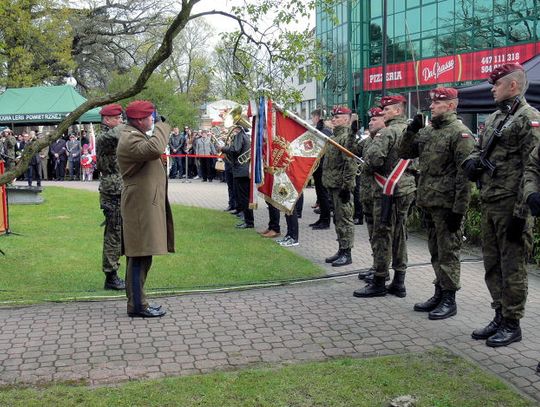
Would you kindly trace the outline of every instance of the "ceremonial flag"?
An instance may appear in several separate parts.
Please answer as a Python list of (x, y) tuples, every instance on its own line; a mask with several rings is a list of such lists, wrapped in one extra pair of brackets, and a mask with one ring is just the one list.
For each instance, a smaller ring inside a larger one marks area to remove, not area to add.
[(319, 162), (325, 147), (326, 140), (312, 132), (299, 119), (295, 120), (284, 111), (270, 101), (267, 104), (272, 107), (267, 111), (266, 146), (263, 150), (264, 172), (264, 182), (258, 189), (265, 200), (286, 213), (291, 214), (299, 197)]

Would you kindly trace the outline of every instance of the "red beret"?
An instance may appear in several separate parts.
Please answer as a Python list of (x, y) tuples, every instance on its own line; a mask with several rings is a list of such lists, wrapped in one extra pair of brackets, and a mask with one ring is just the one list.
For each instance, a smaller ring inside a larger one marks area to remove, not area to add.
[(494, 69), (489, 76), (488, 81), (491, 84), (495, 84), (496, 81), (505, 76), (513, 72), (518, 71), (524, 71), (523, 66), (518, 63), (507, 63)]
[(389, 96), (383, 96), (380, 103), (382, 108), (383, 108), (390, 105), (401, 103), (406, 103), (406, 98), (401, 95), (393, 95)]
[(375, 117), (380, 117), (384, 116), (384, 113), (382, 109), (378, 107), (374, 107), (370, 109), (369, 108), (368, 115), (370, 118)]
[(352, 114), (352, 112), (348, 107), (342, 106), (338, 106), (334, 107), (331, 114), (334, 116), (336, 115), (345, 114)]
[(456, 89), (452, 88), (439, 87), (430, 91), (429, 95), (432, 101), (441, 100), (449, 100), (456, 99), (458, 96), (458, 92)]
[(117, 116), (121, 114), (123, 110), (121, 105), (117, 104), (112, 104), (104, 106), (103, 106), (99, 113), (100, 113), (101, 116)]
[(151, 102), (143, 100), (137, 100), (130, 103), (126, 108), (126, 114), (128, 118), (135, 119), (142, 119), (152, 115), (155, 109), (153, 104)]

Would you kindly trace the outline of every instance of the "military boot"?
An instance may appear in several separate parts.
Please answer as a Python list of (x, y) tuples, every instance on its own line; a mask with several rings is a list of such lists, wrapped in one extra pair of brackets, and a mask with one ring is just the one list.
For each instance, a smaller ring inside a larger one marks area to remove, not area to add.
[(325, 263), (332, 263), (338, 259), (342, 254), (342, 249), (339, 249), (334, 255), (325, 259)]
[(506, 346), (514, 342), (522, 341), (522, 335), (519, 320), (515, 319), (503, 318), (502, 323), (497, 332), (486, 340), (486, 345), (490, 347), (499, 347)]
[(370, 276), (371, 280), (375, 271), (375, 269), (373, 265), (369, 270), (363, 270), (358, 273), (358, 279), (363, 280)]
[(120, 278), (118, 276), (116, 272), (112, 272), (110, 273), (106, 273), (106, 279), (104, 285), (104, 289), (109, 290), (125, 290), (125, 282)]
[(433, 296), (424, 302), (415, 304), (413, 310), (419, 312), (429, 312), (435, 309), (439, 304), (442, 298), (442, 290), (439, 284), (435, 284), (435, 292)]
[(457, 314), (457, 306), (455, 300), (455, 290), (442, 290), (442, 298), (440, 302), (435, 309), (429, 312), (428, 318), (431, 320), (439, 320), (448, 318), (453, 316)]
[(405, 276), (405, 271), (396, 271), (393, 278), (392, 282), (386, 287), (388, 293), (396, 296), (402, 298), (406, 297), (406, 288), (404, 284)]
[(335, 267), (339, 267), (351, 264), (352, 262), (351, 249), (349, 248), (347, 249), (343, 249), (342, 252), (341, 256), (332, 262), (332, 266)]
[(385, 278), (380, 276), (374, 276), (373, 282), (369, 283), (364, 287), (360, 289), (355, 290), (353, 294), (356, 297), (362, 298), (365, 297), (375, 297), (386, 296), (387, 292), (385, 284)]
[(483, 340), (487, 339), (496, 333), (501, 325), (502, 321), (502, 312), (500, 308), (496, 308), (495, 311), (495, 316), (493, 320), (485, 327), (474, 330), (471, 335), (472, 338), (478, 340)]

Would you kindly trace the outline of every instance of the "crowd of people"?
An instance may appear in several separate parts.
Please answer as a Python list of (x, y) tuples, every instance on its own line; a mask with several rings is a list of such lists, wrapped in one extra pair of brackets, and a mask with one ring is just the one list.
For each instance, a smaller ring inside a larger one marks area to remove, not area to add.
[[(37, 186), (41, 186), (41, 180), (48, 180), (60, 181), (69, 180), (78, 180), (91, 181), (93, 177), (95, 162), (90, 141), (85, 130), (73, 132), (60, 138), (48, 147), (44, 148), (32, 157), (28, 169), (19, 179), (27, 181), (30, 187), (35, 180)], [(13, 169), (22, 156), (24, 150), (36, 140), (44, 137), (44, 133), (35, 131), (23, 132), (16, 135), (9, 127), (5, 127), (0, 130), (0, 157), (4, 162), (7, 171)]]

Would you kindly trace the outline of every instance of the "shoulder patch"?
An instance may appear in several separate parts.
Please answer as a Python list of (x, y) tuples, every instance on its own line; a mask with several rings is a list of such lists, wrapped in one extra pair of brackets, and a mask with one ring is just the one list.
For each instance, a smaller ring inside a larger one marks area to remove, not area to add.
[(540, 122), (535, 120), (532, 120), (530, 121), (531, 127), (540, 127)]
[(471, 138), (471, 135), (467, 133), (462, 133), (461, 136), (463, 138)]
[(382, 135), (382, 133), (381, 132), (377, 132), (374, 136), (374, 138), (377, 137), (381, 137)]

